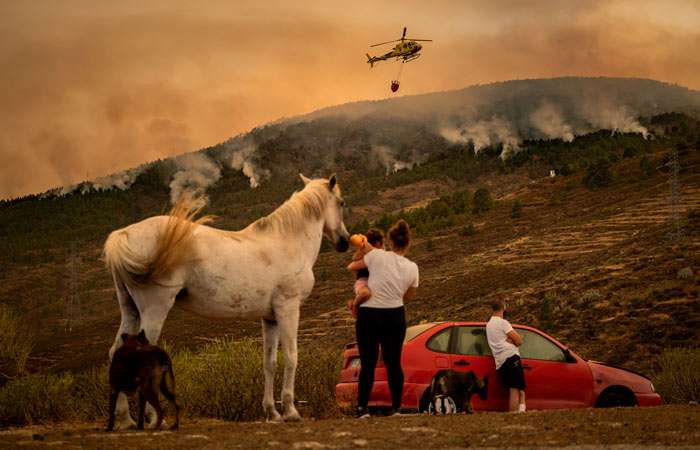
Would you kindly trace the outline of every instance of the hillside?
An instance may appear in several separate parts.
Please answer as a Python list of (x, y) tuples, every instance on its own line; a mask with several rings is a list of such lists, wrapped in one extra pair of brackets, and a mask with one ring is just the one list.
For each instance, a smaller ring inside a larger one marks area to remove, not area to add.
[[(0, 301), (22, 312), (28, 327), (36, 329), (38, 342), (28, 364), (30, 371), (81, 370), (104, 362), (120, 320), (110, 279), (98, 257), (107, 232), (165, 210), (175, 192), (192, 189), (208, 196), (206, 212), (219, 216), (216, 226), (234, 230), (271, 211), (300, 186), (296, 173), (323, 175), (337, 170), (349, 207), (347, 223), (361, 229), (371, 222), (383, 224), (403, 214), (418, 231), (411, 257), (420, 265), (422, 283), (418, 298), (408, 307), (409, 321), (487, 318), (486, 302), (494, 296), (505, 296), (513, 307), (513, 321), (537, 326), (561, 339), (581, 355), (651, 371), (661, 348), (696, 345), (700, 323), (698, 296), (700, 181), (700, 123), (693, 116), (700, 104), (696, 92), (647, 80), (564, 79), (512, 82), (369, 104), (347, 105), (263, 127), (196, 154), (144, 166), (130, 174), (86, 183), (70, 189), (0, 203)], [(343, 269), (348, 256), (323, 251), (316, 267), (317, 285), (302, 310), (301, 343), (339, 349), (353, 338), (352, 321), (342, 306), (351, 292), (351, 280)], [(215, 337), (259, 335), (258, 322), (210, 322), (173, 308), (162, 337), (173, 347), (195, 347)], [(585, 121), (573, 96), (587, 93), (583, 86), (610, 94), (617, 112), (603, 122)], [(679, 195), (676, 205), (669, 201), (668, 160), (672, 150), (680, 154)], [(548, 136), (530, 120), (546, 101), (545, 122), (559, 124), (559, 137), (552, 128)], [(486, 187), (494, 201), (492, 208), (477, 209), (474, 192)], [(678, 270), (691, 267), (692, 277), (678, 278)], [(672, 239), (667, 237), (679, 224), (682, 234)], [(457, 127), (445, 133), (444, 117)], [(521, 205), (520, 215), (512, 218), (515, 201)], [(104, 189), (118, 179), (120, 188)], [(662, 114), (676, 109), (690, 114)], [(486, 135), (477, 129), (477, 124), (488, 127)], [(477, 111), (458, 115), (459, 108)], [(483, 96), (480, 108), (474, 99)]]

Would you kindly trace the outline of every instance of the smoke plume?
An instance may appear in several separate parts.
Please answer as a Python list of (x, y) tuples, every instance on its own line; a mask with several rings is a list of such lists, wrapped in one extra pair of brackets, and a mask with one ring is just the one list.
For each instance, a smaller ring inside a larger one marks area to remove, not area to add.
[(583, 104), (582, 109), (582, 114), (593, 127), (593, 129), (610, 129), (613, 133), (617, 132), (628, 133), (641, 133), (646, 139), (648, 135), (648, 130), (640, 124), (631, 111), (627, 106), (615, 104), (607, 98), (599, 98), (594, 101), (590, 100)]
[(501, 143), (502, 147), (501, 158), (505, 158), (518, 150), (520, 140), (517, 133), (513, 128), (512, 124), (500, 116), (494, 116), (490, 119), (473, 122), (468, 122), (459, 127), (442, 127), (439, 132), (444, 138), (451, 142), (465, 143), (472, 142), (476, 153), (488, 147), (495, 146)]
[(571, 126), (565, 123), (559, 107), (553, 104), (548, 101), (544, 100), (538, 109), (533, 112), (530, 116), (530, 121), (533, 126), (549, 138), (559, 138), (567, 142), (571, 142), (574, 138), (574, 134)]
[(192, 197), (200, 207), (207, 204), (209, 199), (205, 191), (221, 178), (221, 169), (217, 163), (202, 153), (189, 153), (183, 155), (177, 156), (174, 160), (177, 169), (170, 183), (170, 195), (171, 203), (175, 204), (182, 196), (186, 194)]
[(225, 148), (221, 156), (223, 162), (235, 170), (241, 171), (249, 180), (250, 188), (256, 188), (266, 179), (271, 175), (270, 171), (259, 166), (255, 161), (255, 156), (257, 152), (257, 147), (250, 137), (244, 136), (239, 136), (226, 141)]
[(406, 169), (412, 169), (416, 161), (403, 161), (397, 158), (391, 148), (382, 145), (372, 146), (372, 154), (380, 164), (384, 167), (387, 174)]
[(81, 194), (85, 194), (94, 191), (106, 191), (114, 189), (124, 190), (129, 189), (139, 176), (150, 164), (144, 164), (135, 168), (96, 178), (93, 180), (81, 183), (69, 185), (56, 190), (50, 191), (49, 194), (62, 196), (73, 192), (79, 189)]

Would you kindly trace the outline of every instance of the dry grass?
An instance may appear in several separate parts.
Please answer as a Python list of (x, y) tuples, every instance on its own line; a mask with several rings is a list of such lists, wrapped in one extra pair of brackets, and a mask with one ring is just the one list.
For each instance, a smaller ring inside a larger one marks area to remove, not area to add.
[(659, 360), (660, 370), (653, 381), (656, 389), (667, 403), (686, 403), (691, 401), (700, 402), (700, 349), (677, 348), (667, 350), (663, 352)]
[[(238, 421), (255, 420), (263, 417), (262, 400), (263, 391), (262, 348), (260, 342), (250, 339), (238, 341), (222, 340), (210, 343), (195, 353), (187, 351), (175, 352), (173, 357), (178, 400), (187, 416), (204, 416)], [(21, 425), (69, 420), (98, 420), (107, 416), (107, 402), (108, 390), (107, 367), (103, 366), (76, 375), (67, 373), (53, 375), (33, 374), (13, 379), (0, 390), (0, 425)], [(296, 398), (306, 402), (299, 408), (302, 415), (322, 419), (340, 414), (335, 399), (334, 388), (340, 368), (341, 358), (338, 353), (315, 349), (300, 350), (296, 382)], [(282, 362), (280, 359), (275, 387), (277, 397), (281, 386)]]
[(13, 362), (16, 375), (20, 376), (24, 374), (27, 360), (35, 344), (35, 335), (22, 322), (21, 317), (8, 306), (0, 303), (0, 359), (9, 360)]

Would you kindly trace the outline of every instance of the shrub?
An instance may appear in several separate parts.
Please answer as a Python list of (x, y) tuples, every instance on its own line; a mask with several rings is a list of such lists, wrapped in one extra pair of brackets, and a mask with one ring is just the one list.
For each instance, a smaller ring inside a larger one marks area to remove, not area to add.
[[(71, 376), (72, 382), (70, 391), (73, 399), (73, 415), (84, 420), (93, 420), (97, 418), (102, 418), (106, 419), (108, 415), (108, 405), (109, 387), (108, 368), (105, 364), (104, 366), (96, 367), (81, 373)], [(132, 410), (135, 415), (136, 412), (136, 405), (132, 405)]]
[[(237, 340), (216, 340), (194, 353), (189, 351), (175, 352), (172, 357), (176, 381), (176, 395), (184, 413), (190, 416), (207, 416), (230, 420), (255, 420), (263, 417), (262, 400), (263, 391), (262, 348), (261, 342), (251, 339)], [(108, 371), (106, 365), (78, 374), (34, 374), (13, 379), (0, 390), (0, 425), (19, 425), (76, 419), (90, 421), (106, 418), (108, 413)], [(339, 351), (307, 348), (299, 351), (295, 387), (296, 399), (307, 402), (299, 408), (302, 415), (324, 418), (339, 414), (335, 396), (335, 386), (342, 362)], [(280, 356), (275, 383), (275, 398), (280, 396), (283, 364)], [(131, 402), (133, 415), (136, 402)]]
[(541, 328), (548, 329), (552, 328), (553, 314), (553, 308), (556, 301), (556, 297), (550, 293), (546, 293), (541, 302), (537, 317)]
[(591, 289), (586, 291), (581, 295), (579, 303), (584, 306), (589, 306), (595, 302), (599, 301), (602, 297), (599, 291), (595, 289)]
[(20, 316), (7, 306), (0, 304), (0, 359), (10, 359), (14, 363), (16, 374), (20, 375), (24, 374), (26, 362), (34, 346), (35, 338), (34, 334), (22, 323)]
[(299, 355), (295, 394), (298, 399), (306, 402), (306, 406), (299, 409), (303, 416), (308, 413), (315, 418), (325, 418), (338, 416), (340, 412), (335, 396), (335, 388), (342, 365), (342, 354), (336, 350), (307, 349), (300, 351)]
[(251, 340), (235, 341), (222, 340), (208, 344), (196, 354), (186, 351), (178, 354), (172, 359), (176, 378), (176, 390), (179, 397), (183, 402), (187, 414), (209, 416), (230, 420), (251, 420), (262, 416), (261, 400), (263, 391), (262, 378), (262, 369), (261, 344)]
[[(58, 375), (48, 374), (33, 374), (11, 380), (0, 391), (0, 425), (25, 425), (40, 422), (54, 421), (71, 419), (75, 417), (74, 410), (74, 402), (84, 400), (80, 398), (75, 398), (71, 390), (74, 378), (69, 374)], [(93, 399), (84, 399), (88, 401)]]
[(660, 369), (653, 380), (656, 389), (667, 403), (686, 403), (691, 401), (700, 402), (700, 349), (678, 348), (665, 350), (661, 355), (658, 361)]
[(465, 225), (461, 228), (460, 233), (463, 236), (472, 236), (476, 233), (475, 229), (474, 224), (470, 223)]
[(639, 165), (642, 176), (646, 178), (650, 177), (653, 173), (654, 172), (654, 168), (650, 160), (645, 156), (640, 160)]
[(612, 174), (610, 170), (610, 164), (606, 161), (602, 160), (594, 163), (589, 166), (583, 180), (585, 186), (590, 189), (595, 189), (607, 186), (612, 182)]
[(478, 214), (489, 210), (492, 206), (493, 202), (491, 198), (490, 193), (487, 188), (480, 188), (474, 193), (473, 200), (473, 211)]
[(520, 200), (516, 200), (513, 204), (511, 211), (511, 218), (520, 218), (522, 214), (522, 204)]
[[(263, 393), (262, 346), (260, 342), (252, 339), (245, 339), (240, 341), (220, 340), (207, 345), (197, 353), (183, 352), (176, 355), (173, 362), (175, 370), (178, 394), (188, 415), (208, 416), (230, 420), (254, 420), (263, 417), (262, 400)], [(298, 400), (306, 401), (306, 407), (315, 418), (323, 418), (337, 413), (334, 390), (342, 361), (337, 351), (307, 349), (299, 350), (295, 395)], [(279, 396), (283, 363), (281, 356), (278, 361), (278, 371), (275, 382), (275, 397)]]

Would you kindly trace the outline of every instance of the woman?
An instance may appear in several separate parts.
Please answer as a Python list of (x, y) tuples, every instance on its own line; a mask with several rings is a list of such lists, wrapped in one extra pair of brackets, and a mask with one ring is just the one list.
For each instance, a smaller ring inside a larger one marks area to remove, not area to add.
[(361, 260), (353, 261), (347, 268), (352, 271), (368, 268), (369, 272), (368, 286), (371, 292), (371, 297), (359, 305), (356, 326), (356, 336), (361, 363), (358, 398), (358, 417), (364, 418), (369, 417), (367, 407), (374, 380), (374, 374), (380, 346), (387, 375), (392, 401), (392, 414), (398, 414), (401, 403), (404, 379), (401, 363), (401, 353), (406, 329), (404, 301), (412, 299), (419, 284), (419, 273), (417, 265), (406, 257), (410, 243), (410, 232), (408, 224), (403, 220), (399, 220), (390, 228), (389, 235), (392, 251), (387, 251), (375, 248), (367, 243), (363, 248), (365, 255)]

